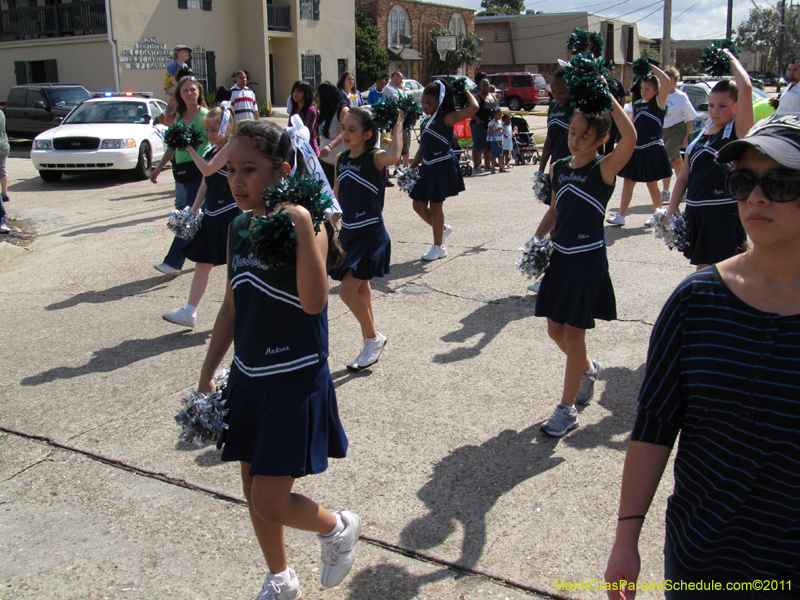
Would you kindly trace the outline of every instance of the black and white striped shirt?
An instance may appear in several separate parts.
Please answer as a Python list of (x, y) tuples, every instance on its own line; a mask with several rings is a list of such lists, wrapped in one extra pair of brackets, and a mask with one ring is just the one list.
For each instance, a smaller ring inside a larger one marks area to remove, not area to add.
[(743, 579), (778, 575), (796, 577), (800, 574), (800, 315), (783, 316), (761, 312), (744, 303), (728, 289), (715, 267), (709, 267), (685, 279), (666, 303), (651, 335), (645, 379), (639, 396), (639, 409), (631, 440), (672, 447), (680, 431), (680, 439), (675, 460), (675, 487), (666, 511), (667, 530), (681, 571), (698, 574), (723, 573)]

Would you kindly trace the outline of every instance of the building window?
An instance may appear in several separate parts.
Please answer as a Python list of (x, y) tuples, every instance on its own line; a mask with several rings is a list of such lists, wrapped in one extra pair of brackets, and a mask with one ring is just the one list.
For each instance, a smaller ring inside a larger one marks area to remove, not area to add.
[(320, 21), (320, 15), (319, 0), (301, 0), (300, 5), (300, 19), (313, 20)]
[(465, 22), (462, 16), (458, 13), (454, 13), (450, 20), (449, 27), (448, 27), (452, 34), (456, 36), (466, 35), (467, 32)]
[(390, 11), (388, 25), (388, 31), (389, 47), (398, 48), (404, 45), (401, 36), (406, 37), (410, 37), (411, 33), (410, 20), (405, 10), (402, 7), (396, 6)]
[(15, 61), (15, 72), (17, 85), (22, 85), (32, 83), (58, 83), (57, 60), (51, 60), (29, 61)]
[(212, 11), (212, 0), (178, 0), (178, 9), (196, 9), (208, 11)]
[(301, 55), (302, 63), (302, 73), (303, 79), (311, 85), (313, 89), (317, 89), (321, 82), (321, 55), (305, 54)]
[(507, 25), (495, 25), (494, 30), (494, 42), (506, 42), (510, 41), (510, 27)]

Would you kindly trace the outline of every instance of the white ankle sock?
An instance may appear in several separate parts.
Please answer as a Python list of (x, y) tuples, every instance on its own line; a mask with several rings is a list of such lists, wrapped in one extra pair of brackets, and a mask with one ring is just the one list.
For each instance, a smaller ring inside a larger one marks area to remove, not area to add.
[(336, 518), (337, 523), (333, 530), (328, 534), (327, 534), (322, 537), (330, 537), (335, 535), (344, 531), (345, 527), (344, 523), (339, 514), (333, 514)]
[(590, 359), (591, 366), (590, 369), (585, 372), (586, 375), (592, 375), (594, 374), (596, 370), (594, 362)]
[(197, 308), (187, 303), (185, 310), (191, 314), (192, 316), (196, 316)]
[(277, 574), (273, 574), (273, 581), (278, 584), (283, 583), (288, 583), (291, 579), (291, 574), (289, 568), (284, 571)]

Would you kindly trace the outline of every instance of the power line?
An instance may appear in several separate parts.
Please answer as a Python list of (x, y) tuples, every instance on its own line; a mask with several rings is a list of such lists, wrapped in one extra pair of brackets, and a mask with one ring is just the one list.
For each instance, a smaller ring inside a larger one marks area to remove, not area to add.
[(697, 0), (697, 2), (693, 5), (681, 13), (674, 19), (673, 20), (673, 24), (674, 24), (681, 20), (683, 17), (696, 8), (701, 4), (703, 0)]

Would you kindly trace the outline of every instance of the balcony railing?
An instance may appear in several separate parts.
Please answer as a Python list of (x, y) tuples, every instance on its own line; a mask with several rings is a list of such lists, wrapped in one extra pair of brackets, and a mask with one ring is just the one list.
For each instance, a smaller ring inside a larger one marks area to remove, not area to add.
[(291, 7), (271, 4), (267, 4), (268, 20), (268, 29), (278, 31), (291, 31), (291, 20), (290, 22)]
[(107, 24), (104, 0), (85, 0), (81, 1), (68, 4), (0, 11), (0, 38), (25, 39), (100, 34), (107, 34)]

